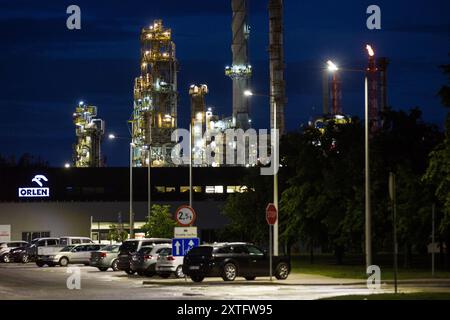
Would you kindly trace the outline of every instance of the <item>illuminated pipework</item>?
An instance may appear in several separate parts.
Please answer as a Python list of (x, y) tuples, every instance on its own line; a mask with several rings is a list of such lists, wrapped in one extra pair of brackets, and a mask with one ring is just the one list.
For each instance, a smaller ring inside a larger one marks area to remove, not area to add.
[(234, 79), (249, 79), (252, 75), (252, 66), (250, 65), (235, 65), (231, 66), (227, 66), (225, 69), (225, 74), (231, 78)]
[(83, 102), (80, 102), (73, 115), (73, 121), (76, 127), (77, 142), (74, 146), (74, 154), (73, 158), (74, 166), (82, 168), (85, 167), (100, 167), (104, 165), (101, 157), (101, 143), (104, 135), (105, 129), (104, 121), (100, 119), (96, 118), (97, 114), (97, 107), (88, 105)]
[(206, 112), (205, 97), (208, 93), (208, 89), (207, 85), (199, 85), (201, 86), (192, 85), (189, 90), (189, 94), (191, 98), (191, 107), (192, 149), (192, 155), (194, 164), (199, 165), (204, 163), (204, 157), (206, 149), (206, 141), (203, 137), (207, 127), (206, 122)]
[(232, 23), (232, 49), (233, 61), (232, 66), (227, 66), (225, 69), (225, 74), (231, 78), (233, 82), (233, 118), (235, 119), (237, 128), (248, 129), (249, 127), (249, 115), (250, 111), (249, 106), (249, 99), (247, 99), (243, 96), (243, 92), (249, 88), (249, 80), (252, 75), (252, 68), (248, 61), (248, 41), (250, 33), (250, 28), (247, 22), (247, 0), (231, 0), (233, 14)]
[(177, 102), (178, 98), (177, 79), (178, 63), (176, 59), (176, 48), (172, 38), (172, 30), (164, 27), (161, 20), (156, 20), (147, 28), (143, 28), (141, 34), (141, 76), (135, 79), (134, 92), (134, 110), (131, 122), (133, 141), (135, 145), (133, 152), (133, 165), (139, 167), (147, 166), (150, 161), (153, 166), (170, 166), (171, 151), (174, 145), (171, 141), (171, 132), (177, 128)]
[[(224, 163), (226, 146), (224, 137), (226, 130), (234, 128), (232, 118), (221, 119), (213, 113), (212, 107), (206, 107), (205, 97), (209, 92), (207, 85), (192, 85), (189, 90), (189, 94), (191, 97), (191, 113), (192, 135), (192, 153), (194, 166), (207, 167), (205, 166), (219, 167)], [(208, 161), (207, 157), (211, 157), (213, 159)]]

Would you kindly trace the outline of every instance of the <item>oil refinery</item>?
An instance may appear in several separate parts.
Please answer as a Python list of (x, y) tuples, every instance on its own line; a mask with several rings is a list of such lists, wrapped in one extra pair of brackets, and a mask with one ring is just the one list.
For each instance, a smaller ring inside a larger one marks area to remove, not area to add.
[[(176, 166), (170, 158), (175, 144), (171, 136), (178, 127), (178, 112), (179, 90), (177, 81), (179, 69), (172, 29), (163, 24), (163, 20), (157, 19), (147, 27), (142, 28), (140, 35), (140, 75), (134, 80), (132, 115), (128, 122), (131, 128), (130, 147), (132, 167), (171, 167)], [(206, 96), (215, 94), (209, 90), (207, 84), (193, 84), (187, 89), (190, 99), (190, 112), (191, 150), (194, 166), (223, 166), (227, 142), (220, 139), (227, 129), (241, 129), (245, 131), (252, 128), (250, 101), (253, 69), (250, 63), (249, 45), (250, 39), (250, 25), (248, 19), (248, 0), (231, 0), (231, 32), (230, 43), (232, 64), (225, 67), (225, 76), (231, 78), (232, 84), (230, 115), (226, 116), (215, 115), (213, 108), (207, 107)], [(367, 45), (368, 65), (364, 70), (352, 70), (339, 67), (330, 60), (323, 74), (323, 113), (310, 124), (323, 131), (330, 121), (339, 124), (351, 122), (351, 116), (345, 113), (342, 92), (343, 85), (341, 73), (347, 71), (356, 71), (364, 73), (367, 79), (367, 91), (371, 132), (380, 127), (379, 113), (387, 107), (387, 69), (389, 62), (387, 58), (376, 58), (374, 49)], [(269, 59), (268, 63), (270, 76), (268, 94), (254, 94), (267, 97), (270, 107), (270, 128), (279, 130), (281, 135), (285, 133), (285, 107), (287, 103), (286, 92), (284, 49), (283, 8), (283, 0), (268, 0), (268, 27), (269, 31), (268, 46)], [(98, 167), (104, 165), (101, 156), (101, 143), (104, 132), (104, 122), (96, 118), (97, 108), (80, 104), (74, 114), (77, 142), (74, 148), (74, 167)], [(212, 153), (218, 161), (206, 161), (207, 155)]]
[[(178, 128), (178, 100), (179, 94), (177, 80), (179, 67), (176, 55), (176, 46), (172, 38), (172, 30), (164, 25), (162, 20), (157, 19), (150, 26), (142, 28), (140, 38), (140, 75), (135, 78), (133, 96), (133, 112), (130, 120), (131, 128), (131, 162), (134, 167), (167, 167), (174, 166), (171, 160), (172, 150), (175, 144), (171, 139), (172, 132)], [(206, 151), (214, 153), (218, 160), (211, 165), (218, 166), (224, 156), (223, 147), (224, 141), (214, 140), (214, 136), (230, 128), (247, 130), (251, 128), (250, 100), (243, 93), (250, 88), (252, 73), (249, 54), (250, 27), (248, 21), (248, 0), (231, 0), (231, 42), (232, 64), (225, 68), (225, 75), (232, 80), (232, 108), (230, 116), (220, 118), (214, 114), (212, 109), (206, 107), (205, 97), (209, 92), (207, 84), (193, 85), (189, 88), (191, 103), (192, 157), (196, 166), (207, 166), (205, 159)], [(276, 128), (283, 134), (285, 130), (284, 110), (286, 102), (284, 72), (283, 27), (283, 7), (282, 0), (270, 0), (268, 5), (269, 17), (270, 94), (268, 95), (271, 113), (271, 128)], [(78, 167), (97, 167), (102, 165), (101, 156), (101, 139), (104, 133), (104, 123), (100, 120), (91, 120), (96, 116), (97, 108), (80, 105), (74, 115), (78, 140), (75, 148), (74, 165)], [(204, 137), (205, 133), (212, 138), (207, 141)]]

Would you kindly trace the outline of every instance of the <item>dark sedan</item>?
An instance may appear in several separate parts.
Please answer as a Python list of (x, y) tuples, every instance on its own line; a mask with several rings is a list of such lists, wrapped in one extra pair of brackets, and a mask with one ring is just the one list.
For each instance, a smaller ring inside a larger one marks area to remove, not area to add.
[(27, 252), (27, 246), (23, 246), (25, 247), (19, 247), (11, 250), (9, 258), (10, 258), (10, 262), (16, 262), (25, 263), (29, 262), (30, 258)]
[[(201, 282), (206, 277), (221, 277), (226, 281), (233, 281), (237, 277), (243, 277), (247, 280), (255, 280), (256, 277), (266, 276), (270, 276), (270, 256), (259, 248), (251, 244), (245, 243), (221, 243), (223, 244), (205, 245), (193, 249), (184, 257), (183, 272), (195, 282)], [(273, 265), (272, 275), (279, 280), (286, 280), (290, 272), (290, 261), (288, 257), (280, 256), (272, 257)]]

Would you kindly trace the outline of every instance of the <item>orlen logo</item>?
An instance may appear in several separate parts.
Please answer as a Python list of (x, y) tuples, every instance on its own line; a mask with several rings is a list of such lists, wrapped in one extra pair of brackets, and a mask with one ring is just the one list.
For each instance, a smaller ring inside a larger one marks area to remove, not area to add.
[(39, 188), (35, 187), (36, 188), (20, 188), (18, 189), (18, 193), (19, 197), (25, 198), (32, 197), (49, 197), (50, 195), (49, 188), (45, 187), (43, 187), (45, 182), (48, 182), (48, 179), (43, 175), (36, 175), (31, 181), (39, 186)]

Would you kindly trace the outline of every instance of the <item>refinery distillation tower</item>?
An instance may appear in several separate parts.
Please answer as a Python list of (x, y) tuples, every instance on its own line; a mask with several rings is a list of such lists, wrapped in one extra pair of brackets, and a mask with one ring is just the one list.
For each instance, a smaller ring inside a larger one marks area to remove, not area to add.
[(73, 163), (75, 167), (83, 168), (90, 167), (102, 167), (104, 163), (101, 154), (101, 144), (105, 130), (105, 125), (102, 119), (97, 118), (97, 107), (86, 104), (84, 102), (80, 102), (73, 114), (73, 121), (75, 125), (77, 141), (74, 146), (73, 155)]
[(174, 145), (171, 141), (172, 131), (177, 128), (177, 104), (178, 100), (177, 85), (177, 78), (178, 64), (176, 58), (175, 44), (172, 40), (171, 30), (164, 27), (161, 20), (156, 20), (147, 28), (143, 28), (141, 34), (141, 76), (135, 79), (134, 92), (134, 108), (131, 121), (132, 127), (133, 166), (138, 167), (148, 166), (149, 162), (154, 167), (170, 165), (171, 151)]

